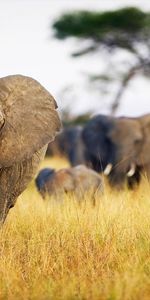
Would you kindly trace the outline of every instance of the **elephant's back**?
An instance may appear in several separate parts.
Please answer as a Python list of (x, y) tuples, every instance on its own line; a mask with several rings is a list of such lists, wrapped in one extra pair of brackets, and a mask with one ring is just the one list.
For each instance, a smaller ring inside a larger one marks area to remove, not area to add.
[(83, 165), (80, 165), (73, 168), (72, 169), (72, 173), (75, 178), (76, 184), (76, 186), (81, 186), (85, 188), (86, 189), (90, 189), (98, 187), (103, 185), (101, 176), (95, 172), (96, 171), (90, 169)]

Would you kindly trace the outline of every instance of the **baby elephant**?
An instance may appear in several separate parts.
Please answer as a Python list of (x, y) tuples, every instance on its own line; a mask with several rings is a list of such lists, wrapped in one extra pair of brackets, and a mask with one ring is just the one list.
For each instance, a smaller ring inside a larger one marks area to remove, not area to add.
[(66, 168), (55, 171), (54, 169), (46, 168), (40, 171), (36, 179), (35, 180), (37, 188), (44, 199), (46, 196), (46, 194), (53, 195), (58, 199), (59, 197), (59, 199), (63, 197), (64, 193), (73, 192), (79, 201), (80, 200), (81, 200), (88, 191), (93, 198), (98, 192), (102, 193), (103, 191), (103, 185), (101, 177), (94, 171), (82, 165), (78, 165), (78, 166), (70, 168)]

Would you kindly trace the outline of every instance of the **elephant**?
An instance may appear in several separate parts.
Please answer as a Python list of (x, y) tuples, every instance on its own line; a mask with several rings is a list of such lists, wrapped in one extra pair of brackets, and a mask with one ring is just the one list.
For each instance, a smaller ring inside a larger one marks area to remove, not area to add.
[(141, 177), (144, 172), (149, 178), (150, 170), (150, 139), (149, 135), (150, 131), (150, 114), (134, 118), (124, 117), (116, 117), (100, 115), (96, 116), (88, 122), (83, 131), (82, 137), (85, 145), (89, 161), (91, 162), (93, 169), (99, 172), (104, 172), (108, 177), (110, 184), (118, 188), (122, 188), (126, 182), (129, 188), (134, 188), (134, 186), (140, 183)]
[(84, 127), (82, 133), (82, 139), (84, 144), (85, 150), (86, 164), (90, 165), (94, 170), (101, 173), (102, 172), (106, 169), (107, 165), (112, 164), (114, 164), (116, 151), (115, 146), (112, 142), (108, 135), (109, 135), (110, 130), (113, 128), (114, 124), (114, 118), (113, 118), (109, 116), (101, 115), (97, 115), (87, 122), (87, 123)]
[[(142, 176), (146, 176), (149, 181), (150, 177), (150, 136), (149, 138), (150, 130), (150, 114), (147, 114), (142, 116), (134, 118), (129, 118), (130, 126), (129, 130), (128, 128), (129, 124), (127, 127), (128, 120), (123, 122), (119, 125), (124, 127), (124, 132), (126, 132), (126, 137), (128, 142), (125, 143), (125, 139), (122, 135), (120, 138), (120, 142), (118, 145), (118, 150), (120, 157), (125, 153), (129, 157), (128, 162), (124, 161), (123, 165), (124, 169), (128, 170), (127, 174), (129, 187), (134, 187), (134, 183), (139, 184)], [(112, 131), (112, 137), (115, 144), (116, 142), (116, 135), (120, 133), (116, 131), (115, 135)], [(116, 173), (120, 171), (116, 169)], [(124, 146), (124, 153), (122, 150)]]
[(90, 169), (83, 165), (79, 165), (74, 167), (61, 169), (57, 171), (53, 169), (49, 168), (42, 169), (39, 173), (35, 180), (35, 183), (38, 190), (43, 198), (44, 199), (45, 199), (47, 194), (52, 195), (58, 199), (62, 199), (64, 194), (69, 192), (73, 192), (76, 196), (78, 200), (80, 200), (85, 197), (84, 196), (86, 192), (90, 192), (93, 197), (98, 193), (102, 194), (103, 190), (103, 185), (102, 178), (94, 171)]
[(4, 222), (9, 211), (15, 204), (17, 197), (24, 191), (31, 180), (36, 174), (39, 163), (44, 157), (48, 143), (54, 139), (56, 134), (60, 131), (61, 125), (59, 116), (56, 110), (57, 106), (56, 102), (50, 93), (37, 81), (29, 77), (21, 75), (11, 75), (1, 78), (0, 79), (0, 223)]
[(141, 179), (141, 172), (144, 166), (138, 161), (140, 156), (143, 151), (143, 147), (144, 135), (143, 127), (140, 121), (140, 118), (119, 117), (114, 119), (114, 125), (111, 129), (109, 133), (109, 138), (114, 146), (115, 156), (114, 154), (115, 159), (113, 163), (108, 164), (105, 170), (106, 171), (109, 164), (110, 168), (108, 174), (106, 173), (104, 174), (108, 175), (109, 181), (112, 186), (116, 186), (117, 188), (122, 189), (126, 183), (129, 188), (134, 188), (136, 184), (139, 184)]
[(62, 131), (58, 134), (54, 142), (50, 143), (48, 147), (47, 154), (48, 155), (56, 154), (65, 156), (69, 161), (72, 167), (80, 164), (84, 164), (86, 159), (85, 156), (84, 150), (84, 146), (81, 135), (82, 135), (82, 127), (80, 126), (67, 126), (69, 127), (64, 127)]

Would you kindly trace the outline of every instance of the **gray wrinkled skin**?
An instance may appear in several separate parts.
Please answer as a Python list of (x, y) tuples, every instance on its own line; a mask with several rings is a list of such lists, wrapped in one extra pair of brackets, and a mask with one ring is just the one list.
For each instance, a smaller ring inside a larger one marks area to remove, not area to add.
[(56, 111), (57, 106), (55, 101), (51, 94), (35, 80), (29, 77), (18, 75), (12, 75), (0, 79), (0, 125), (1, 129), (0, 134), (0, 222), (3, 223), (10, 208), (14, 206), (17, 198), (25, 189), (35, 174), (39, 163), (44, 157), (48, 142), (52, 141), (55, 137), (56, 133), (59, 131), (61, 126), (59, 117)]
[(40, 171), (40, 172), (36, 179), (36, 185), (39, 191), (43, 198), (45, 198), (47, 194), (52, 195), (58, 199), (62, 199), (64, 194), (69, 192), (73, 192), (79, 201), (83, 199), (85, 195), (85, 194), (90, 192), (90, 195), (94, 197), (98, 193), (102, 194), (103, 190), (103, 185), (102, 178), (94, 171), (90, 169), (83, 165), (79, 165), (79, 166), (68, 168), (61, 169), (57, 171), (54, 171), (54, 174), (48, 178), (48, 176), (46, 179), (44, 183), (41, 188), (38, 184), (38, 177), (39, 175), (42, 180), (41, 175), (44, 170)]

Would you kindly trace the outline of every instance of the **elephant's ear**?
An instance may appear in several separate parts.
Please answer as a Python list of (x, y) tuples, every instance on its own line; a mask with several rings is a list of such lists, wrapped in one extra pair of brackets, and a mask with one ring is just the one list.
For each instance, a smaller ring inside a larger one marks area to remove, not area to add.
[(6, 167), (12, 165), (13, 163), (28, 159), (37, 151), (54, 139), (56, 134), (60, 129), (61, 126), (59, 117), (56, 111), (57, 105), (54, 99), (48, 91), (35, 80), (31, 78), (19, 75), (14, 75), (6, 77), (0, 79), (0, 155), (0, 167)]

